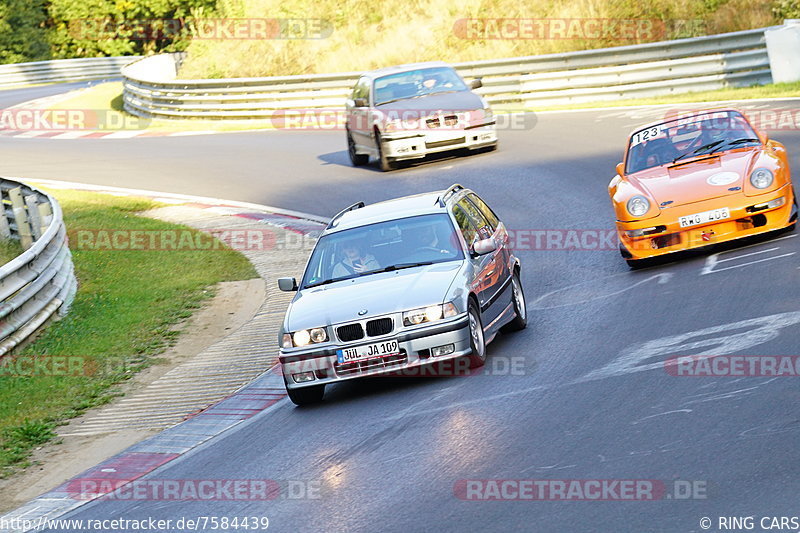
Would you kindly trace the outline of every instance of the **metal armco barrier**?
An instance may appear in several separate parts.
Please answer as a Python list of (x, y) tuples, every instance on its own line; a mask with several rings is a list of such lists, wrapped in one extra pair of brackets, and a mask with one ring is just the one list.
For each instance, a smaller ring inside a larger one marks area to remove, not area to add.
[[(464, 78), (482, 77), (484, 86), (478, 90), (493, 106), (528, 109), (537, 107), (668, 94), (771, 83), (772, 79), (764, 28), (704, 37), (558, 54), (460, 63), (454, 65)], [(279, 110), (318, 108), (341, 109), (358, 76), (359, 72), (298, 76), (194, 80), (176, 79), (184, 54), (177, 53), (151, 56), (129, 64), (122, 69), (124, 84), (124, 106), (128, 112), (141, 117), (231, 119), (273, 118)]]
[(0, 239), (18, 239), (25, 250), (22, 254), (0, 267), (0, 358), (7, 354), (33, 334), (57, 312), (61, 315), (65, 314), (74, 297), (77, 287), (71, 254), (68, 245), (61, 209), (56, 200), (42, 191), (11, 179), (0, 178)]
[(22, 85), (82, 81), (119, 77), (121, 68), (132, 61), (140, 59), (139, 55), (126, 57), (106, 57), (56, 60), (0, 65), (0, 89), (9, 88)]

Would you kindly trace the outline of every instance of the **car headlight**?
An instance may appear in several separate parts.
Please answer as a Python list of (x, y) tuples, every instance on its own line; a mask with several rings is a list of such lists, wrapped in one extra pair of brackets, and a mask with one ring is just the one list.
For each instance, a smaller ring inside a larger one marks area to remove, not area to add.
[(771, 186), (774, 180), (774, 175), (769, 169), (765, 168), (757, 168), (751, 173), (750, 177), (750, 181), (753, 186), (758, 189), (763, 189), (767, 188)]
[(416, 325), (427, 322), (434, 322), (441, 319), (456, 316), (458, 312), (455, 306), (451, 301), (447, 303), (435, 305), (417, 309), (403, 313), (403, 322), (405, 326), (409, 326)]
[(637, 217), (643, 216), (650, 208), (650, 203), (644, 196), (638, 195), (631, 197), (627, 203), (627, 209), (630, 214)]
[(325, 328), (312, 328), (310, 329), (299, 330), (293, 333), (284, 333), (282, 343), (284, 348), (299, 347), (305, 346), (309, 344), (321, 343), (327, 341), (328, 337)]

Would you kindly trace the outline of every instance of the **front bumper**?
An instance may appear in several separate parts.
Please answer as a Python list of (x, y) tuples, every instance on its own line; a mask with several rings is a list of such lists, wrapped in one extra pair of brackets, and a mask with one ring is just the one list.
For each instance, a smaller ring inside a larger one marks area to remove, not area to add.
[[(656, 217), (634, 222), (626, 222), (616, 221), (617, 229), (623, 255), (632, 260), (644, 259), (765, 233), (784, 228), (793, 223), (797, 216), (794, 193), (790, 183), (778, 190), (758, 196), (734, 195), (665, 209)], [(681, 228), (678, 221), (679, 217), (716, 209), (728, 206), (731, 216), (724, 220), (685, 228)], [(781, 206), (768, 209), (752, 210), (753, 206), (781, 198), (785, 199)], [(639, 237), (632, 237), (626, 232), (648, 228), (658, 228), (652, 233)]]
[(434, 130), (422, 132), (403, 132), (387, 133), (383, 135), (385, 156), (394, 161), (422, 158), (429, 154), (465, 148), (470, 149), (476, 149), (494, 145), (498, 142), (494, 122), (485, 125), (461, 129)]
[[(327, 344), (321, 349), (300, 351), (295, 350), (287, 351), (281, 350), (280, 361), (287, 388), (299, 388), (308, 386), (323, 385), (363, 377), (397, 373), (397, 374), (411, 377), (425, 375), (422, 367), (436, 362), (450, 360), (471, 354), (468, 318), (466, 313), (453, 318), (424, 326), (400, 330), (388, 335), (335, 345)], [(336, 351), (343, 348), (384, 341), (398, 339), (400, 355), (391, 357), (380, 357), (366, 360), (362, 362), (339, 364)], [(431, 356), (431, 348), (454, 344), (454, 352), (444, 356)], [(295, 382), (294, 374), (313, 372), (314, 380), (299, 383)]]

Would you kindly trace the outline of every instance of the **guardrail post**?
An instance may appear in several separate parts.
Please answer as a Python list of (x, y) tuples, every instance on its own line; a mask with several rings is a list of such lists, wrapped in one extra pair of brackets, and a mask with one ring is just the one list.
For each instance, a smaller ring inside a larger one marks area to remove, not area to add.
[(7, 217), (5, 210), (5, 205), (2, 200), (2, 196), (0, 193), (0, 239), (11, 239), (11, 233)]
[(10, 197), (13, 212), (21, 245), (26, 250), (31, 247), (34, 241), (29, 223), (25, 205), (22, 199), (21, 192), (21, 186), (8, 190), (9, 199)]
[(790, 19), (785, 21), (783, 26), (766, 29), (765, 36), (772, 76), (774, 83), (783, 83), (800, 81), (800, 19)]
[(41, 225), (41, 231), (44, 232), (49, 225), (52, 219), (52, 208), (48, 202), (38, 204), (38, 212), (40, 217)]
[(35, 195), (28, 195), (24, 198), (32, 234), (34, 241), (39, 239), (42, 234), (42, 223), (37, 204), (37, 199)]

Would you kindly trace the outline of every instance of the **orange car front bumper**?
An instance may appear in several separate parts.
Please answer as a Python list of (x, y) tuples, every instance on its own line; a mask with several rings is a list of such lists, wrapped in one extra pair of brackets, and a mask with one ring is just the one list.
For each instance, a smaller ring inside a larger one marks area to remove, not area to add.
[[(634, 222), (617, 221), (617, 229), (623, 255), (628, 259), (644, 259), (764, 233), (784, 228), (794, 223), (797, 216), (794, 192), (790, 183), (781, 188), (763, 195), (755, 196), (733, 195), (665, 209), (656, 217)], [(730, 217), (723, 220), (695, 226), (680, 228), (679, 217), (715, 210), (726, 206), (730, 212)], [(761, 209), (753, 207), (783, 198), (783, 203), (776, 207)], [(638, 236), (630, 235), (637, 230), (650, 230), (646, 235)]]

